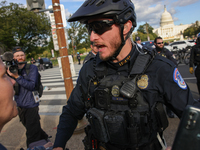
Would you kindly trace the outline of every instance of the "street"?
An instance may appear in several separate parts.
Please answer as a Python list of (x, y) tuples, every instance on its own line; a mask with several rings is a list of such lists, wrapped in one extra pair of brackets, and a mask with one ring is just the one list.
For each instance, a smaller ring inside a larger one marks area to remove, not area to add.
[(191, 91), (194, 98), (195, 99), (199, 99), (199, 96), (197, 87), (196, 82), (196, 78), (194, 74), (190, 74), (189, 71), (189, 66), (184, 64), (180, 64), (178, 67), (178, 69), (182, 76), (184, 80), (188, 85)]
[[(41, 75), (41, 79), (44, 89), (44, 91), (42, 97), (39, 99), (41, 100), (40, 105), (40, 114), (50, 114), (59, 115), (62, 111), (62, 106), (66, 104), (67, 100), (65, 90), (64, 84), (64, 80), (62, 79), (59, 67), (53, 67), (55, 68), (46, 69), (45, 71), (41, 71), (40, 73)], [(83, 65), (79, 65), (75, 64), (75, 68), (76, 76), (72, 77), (73, 82), (74, 86), (76, 85), (76, 81), (78, 76), (79, 71), (82, 66)]]

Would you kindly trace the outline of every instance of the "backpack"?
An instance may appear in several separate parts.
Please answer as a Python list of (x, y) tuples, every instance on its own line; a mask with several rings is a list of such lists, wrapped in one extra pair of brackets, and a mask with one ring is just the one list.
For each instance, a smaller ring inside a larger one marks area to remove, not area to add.
[[(41, 76), (39, 72), (38, 73), (38, 83), (36, 83), (36, 85), (35, 90), (38, 91), (39, 95), (39, 97), (41, 97), (43, 93), (43, 86), (41, 82)], [(26, 64), (25, 69), (27, 76), (29, 74), (30, 70), (30, 65), (32, 64)]]

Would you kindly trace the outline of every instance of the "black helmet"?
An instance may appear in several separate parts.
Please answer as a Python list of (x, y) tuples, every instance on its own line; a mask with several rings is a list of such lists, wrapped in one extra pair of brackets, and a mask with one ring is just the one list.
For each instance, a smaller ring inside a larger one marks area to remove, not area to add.
[(15, 46), (12, 50), (13, 54), (16, 52), (20, 51), (24, 52), (25, 51), (21, 48), (23, 47), (18, 46)]
[(85, 23), (90, 19), (98, 16), (107, 18), (108, 17), (112, 17), (116, 23), (123, 24), (124, 24), (129, 20), (131, 20), (134, 28), (135, 26), (136, 28), (136, 17), (134, 4), (130, 1), (132, 0), (86, 0), (82, 5), (68, 20), (68, 22), (79, 21)]

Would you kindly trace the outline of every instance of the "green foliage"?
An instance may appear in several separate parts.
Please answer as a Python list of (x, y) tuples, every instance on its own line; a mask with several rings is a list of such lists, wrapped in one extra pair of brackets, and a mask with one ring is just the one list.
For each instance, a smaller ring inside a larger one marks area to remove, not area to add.
[(56, 59), (51, 59), (53, 66), (58, 66), (58, 60)]
[[(155, 28), (151, 27), (148, 23), (143, 24), (145, 25), (140, 25), (137, 31), (137, 35), (133, 34), (132, 36), (134, 41), (135, 39), (135, 37), (138, 36), (140, 37), (141, 41), (146, 41), (149, 39), (147, 38), (149, 35), (150, 40), (154, 40), (157, 36), (154, 32), (153, 34), (153, 29)], [(148, 35), (146, 31), (146, 30), (146, 26), (148, 30)]]
[(137, 31), (143, 33), (143, 34), (147, 34), (146, 28), (147, 29), (149, 34), (152, 34), (153, 33), (153, 29), (155, 28), (151, 27), (148, 23), (143, 24), (145, 25), (140, 25)]
[(183, 36), (185, 37), (186, 36), (191, 38), (196, 36), (200, 31), (200, 27), (197, 22), (196, 20), (196, 23), (190, 27), (184, 30)]
[(68, 39), (72, 40), (71, 41), (69, 44), (69, 48), (72, 48), (72, 45), (77, 47), (76, 48), (76, 49), (80, 49), (83, 48), (88, 47), (90, 46), (90, 42), (88, 33), (86, 28), (85, 25), (78, 22), (70, 22), (69, 24), (71, 28), (68, 29)]
[[(134, 41), (135, 39), (135, 37), (138, 36), (140, 37), (141, 41), (147, 41), (148, 40), (147, 36), (148, 35), (138, 31), (136, 36), (134, 33), (132, 36)], [(150, 41), (151, 40), (153, 40), (158, 36), (154, 33), (153, 33), (149, 34)]]
[(85, 52), (86, 52), (86, 48), (81, 48), (83, 49), (80, 49), (76, 52), (80, 52), (78, 53), (82, 54)]
[(52, 57), (51, 51), (50, 53), (48, 50), (44, 50), (46, 51), (43, 51), (43, 57), (50, 58)]
[(38, 48), (41, 47), (47, 46), (48, 42), (47, 43), (47, 39), (51, 34), (51, 29), (49, 20), (45, 13), (40, 13), (36, 14), (33, 12), (28, 11), (22, 4), (11, 3), (10, 2), (8, 6), (6, 1), (2, 1), (0, 4), (0, 21), (1, 19), (0, 26), (0, 41), (6, 46), (6, 50), (11, 50), (14, 46), (18, 45), (23, 47), (25, 49), (26, 53), (30, 55), (34, 55), (41, 52), (39, 51), (43, 49)]

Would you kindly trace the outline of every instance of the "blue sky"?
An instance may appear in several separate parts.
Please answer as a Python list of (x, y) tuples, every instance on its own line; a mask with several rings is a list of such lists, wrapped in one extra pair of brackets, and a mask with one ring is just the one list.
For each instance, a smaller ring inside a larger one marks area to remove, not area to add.
[[(164, 10), (164, 5), (166, 5), (167, 11), (171, 13), (175, 25), (184, 24), (189, 24), (193, 23), (198, 20), (200, 21), (200, 15), (199, 17), (200, 11), (200, 0), (132, 0), (135, 6), (138, 26), (142, 25), (146, 22), (150, 24), (151, 26), (155, 28), (159, 27), (160, 22), (160, 18)], [(66, 16), (69, 16), (69, 14), (73, 14), (82, 4), (85, 0), (60, 0), (60, 4), (63, 4), (65, 8)], [(7, 2), (20, 3), (26, 6), (26, 0), (7, 0)], [(45, 0), (46, 7), (47, 9), (49, 5), (53, 5), (51, 0)]]

